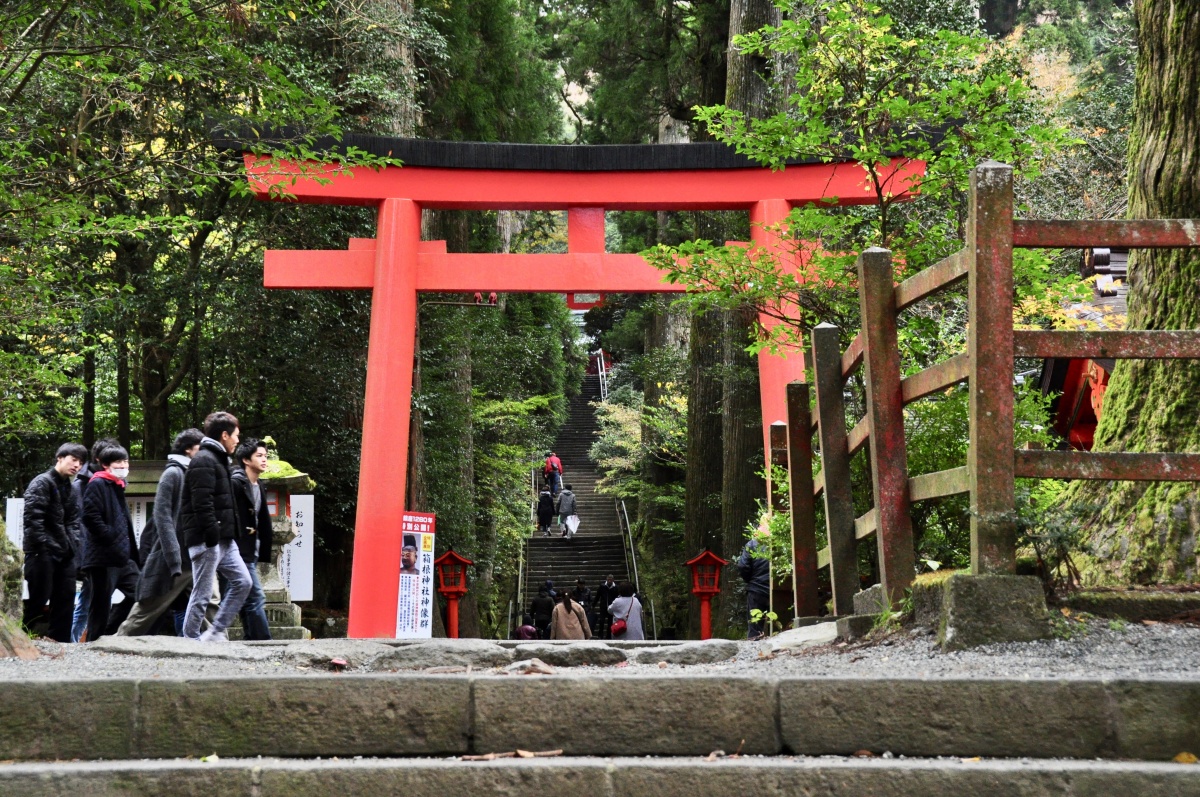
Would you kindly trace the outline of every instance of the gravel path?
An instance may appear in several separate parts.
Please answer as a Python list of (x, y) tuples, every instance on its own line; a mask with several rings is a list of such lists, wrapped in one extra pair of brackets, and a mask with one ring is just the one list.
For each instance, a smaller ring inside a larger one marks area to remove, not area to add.
[[(1073, 623), (1071, 638), (1028, 643), (994, 645), (963, 652), (941, 653), (927, 631), (900, 632), (878, 643), (844, 643), (771, 654), (769, 642), (740, 642), (736, 657), (716, 664), (671, 665), (623, 663), (609, 666), (553, 667), (556, 676), (691, 674), (778, 677), (887, 677), (996, 678), (1141, 678), (1195, 680), (1200, 677), (1200, 628), (1180, 625), (1120, 625), (1099, 619)], [(329, 667), (300, 662), (293, 653), (306, 643), (289, 643), (270, 646), (208, 645), (209, 653), (244, 658), (160, 657), (103, 652), (88, 645), (64, 645), (38, 640), (37, 645), (44, 655), (34, 662), (0, 658), (0, 680), (52, 680), (74, 678), (169, 678), (283, 675), (305, 677), (330, 676)], [(322, 652), (364, 644), (351, 640), (319, 640)], [(467, 672), (465, 667), (443, 666), (425, 670), (443, 673)], [(473, 674), (502, 673), (502, 668), (473, 668)], [(369, 668), (350, 666), (346, 672), (369, 672)]]

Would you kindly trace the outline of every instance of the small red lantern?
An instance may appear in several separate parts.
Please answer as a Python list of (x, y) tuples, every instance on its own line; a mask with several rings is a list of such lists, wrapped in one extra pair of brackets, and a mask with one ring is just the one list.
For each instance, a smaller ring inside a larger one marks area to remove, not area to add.
[(721, 568), (727, 565), (727, 561), (706, 550), (684, 564), (692, 570), (692, 593), (701, 599), (701, 613), (700, 620), (702, 641), (711, 638), (711, 599), (720, 592), (720, 578)]
[(450, 638), (458, 638), (458, 600), (467, 593), (466, 567), (474, 563), (450, 549), (435, 560), (434, 564), (437, 570), (439, 582), (438, 591), (447, 601), (447, 633)]

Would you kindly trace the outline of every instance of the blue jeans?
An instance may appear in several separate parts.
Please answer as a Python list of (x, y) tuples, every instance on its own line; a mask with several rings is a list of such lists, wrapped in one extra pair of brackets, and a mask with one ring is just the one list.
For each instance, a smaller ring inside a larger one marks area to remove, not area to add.
[(219, 608), (212, 624), (212, 631), (224, 632), (241, 609), (252, 583), (235, 541), (223, 540), (216, 546), (209, 548), (204, 545), (190, 546), (187, 550), (192, 562), (193, 588), (189, 601), (183, 629), (183, 636), (197, 640), (200, 636), (202, 619), (210, 597), (214, 578), (219, 574), (228, 579), (228, 588), (223, 592)]
[[(265, 593), (262, 588), (256, 562), (247, 562), (246, 566), (252, 580), (250, 589), (239, 615), (242, 625), (244, 634), (243, 638), (247, 641), (258, 641), (271, 640), (268, 620), (265, 610), (266, 600)], [(219, 579), (222, 593), (226, 591), (226, 582), (223, 577)]]
[(85, 571), (80, 570), (80, 574), (82, 585), (75, 607), (71, 629), (71, 642), (79, 642), (87, 626), (88, 616), (90, 611), (91, 593), (88, 579)]

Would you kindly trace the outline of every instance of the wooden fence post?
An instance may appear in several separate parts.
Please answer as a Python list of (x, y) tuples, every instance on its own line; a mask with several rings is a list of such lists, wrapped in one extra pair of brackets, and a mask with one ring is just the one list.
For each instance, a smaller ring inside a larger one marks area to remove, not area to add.
[(850, 460), (847, 440), (839, 334), (837, 327), (823, 322), (811, 332), (815, 378), (827, 535), (830, 552), (830, 571), (835, 615), (853, 615), (853, 595), (859, 590), (854, 514), (850, 475)]
[(1011, 166), (989, 161), (972, 170), (966, 249), (971, 260), (969, 268), (969, 408), (970, 416), (968, 461), (971, 519), (971, 573), (1015, 573), (1016, 525), (1015, 521), (1013, 380), (1012, 265), (1013, 231), (1013, 175)]
[(817, 548), (816, 544), (812, 465), (810, 397), (808, 383), (792, 382), (787, 385), (787, 413), (789, 493), (793, 558), (793, 585), (795, 617), (814, 617), (821, 614), (817, 583)]
[(907, 459), (897, 329), (897, 316), (891, 252), (885, 249), (869, 248), (858, 257), (859, 294), (863, 336), (868, 428), (878, 555), (881, 584), (892, 605), (898, 605), (915, 576), (915, 556), (908, 496)]
[[(768, 495), (772, 513), (782, 513), (787, 511), (785, 496), (786, 483), (775, 484), (773, 472), (776, 467), (786, 468), (788, 463), (787, 438), (787, 427), (784, 421), (775, 421), (770, 426), (768, 432), (770, 470), (767, 477)], [(770, 600), (771, 611), (776, 612), (781, 618), (783, 613), (777, 610), (774, 602), (775, 594), (774, 568), (772, 566)]]

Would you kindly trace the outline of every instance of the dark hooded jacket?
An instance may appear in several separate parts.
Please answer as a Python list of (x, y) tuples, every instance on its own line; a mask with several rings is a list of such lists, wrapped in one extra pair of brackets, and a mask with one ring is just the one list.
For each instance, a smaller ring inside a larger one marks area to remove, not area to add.
[(139, 562), (137, 544), (126, 501), (124, 483), (108, 477), (101, 471), (93, 476), (84, 492), (83, 507), (84, 542), (82, 567), (126, 567), (130, 561)]
[(204, 437), (185, 474), (183, 495), (178, 522), (187, 546), (205, 545), (213, 548), (222, 540), (236, 540), (238, 536), (228, 454), (220, 443), (210, 438)]
[(23, 531), (22, 547), (25, 554), (47, 554), (57, 561), (64, 562), (75, 557), (81, 535), (80, 516), (80, 505), (73, 494), (71, 478), (60, 475), (52, 468), (35, 477), (24, 492)]
[(542, 492), (539, 496), (537, 507), (537, 515), (540, 522), (545, 526), (550, 523), (555, 514), (555, 506), (554, 501), (549, 492)]
[(183, 488), (186, 471), (190, 464), (190, 459), (184, 455), (172, 454), (157, 486), (152, 517), (143, 530), (141, 541), (142, 560), (144, 564), (136, 595), (137, 601), (146, 601), (169, 592), (176, 576), (191, 570), (190, 558), (186, 555), (184, 539), (177, 522), (182, 503)]
[[(259, 481), (260, 495), (259, 509), (255, 511), (252, 487), (249, 478), (243, 469), (237, 467), (231, 474), (237, 522), (239, 530), (238, 544), (244, 562), (248, 564), (258, 561), (271, 562), (273, 536), (271, 518), (267, 504), (264, 485)], [(257, 553), (255, 544), (258, 540)]]
[(742, 578), (745, 582), (747, 592), (768, 595), (770, 591), (770, 564), (768, 559), (753, 556), (751, 552), (759, 548), (758, 540), (752, 540), (747, 543), (737, 561), (737, 567)]

